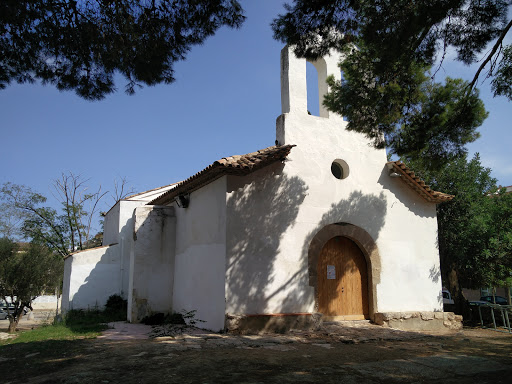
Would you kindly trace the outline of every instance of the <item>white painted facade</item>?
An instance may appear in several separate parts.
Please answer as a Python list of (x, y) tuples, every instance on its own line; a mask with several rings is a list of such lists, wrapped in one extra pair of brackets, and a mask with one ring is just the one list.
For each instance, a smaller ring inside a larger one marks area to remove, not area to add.
[(147, 316), (157, 312), (172, 313), (172, 306), (175, 248), (176, 221), (173, 207), (161, 207), (144, 205), (136, 208), (133, 215), (134, 225), (132, 245), (130, 252), (128, 300), (128, 321), (138, 321)]
[(196, 310), (196, 318), (204, 321), (203, 326), (210, 329), (219, 330), (224, 329), (225, 311), (225, 297), (226, 241), (226, 177), (224, 176), (194, 192), (190, 195), (191, 205), (186, 209), (175, 207), (177, 220), (176, 233), (176, 257), (174, 293), (173, 298), (175, 312)]
[(62, 308), (64, 312), (71, 309), (82, 309), (103, 308), (109, 296), (115, 294), (119, 294), (119, 283), (121, 279), (120, 262), (120, 248), (117, 243), (116, 245), (101, 247), (76, 253), (66, 258), (64, 269), (64, 279), (62, 297)]
[(128, 300), (130, 273), (130, 261), (134, 242), (133, 238), (134, 228), (134, 211), (137, 207), (144, 206), (155, 197), (171, 189), (174, 185), (170, 185), (126, 198), (118, 202), (107, 212), (104, 222), (104, 228), (103, 247), (77, 252), (67, 257), (65, 261), (62, 297), (62, 312), (72, 309), (84, 309), (96, 307), (102, 308), (110, 295), (117, 294)]
[[(370, 234), (378, 246), (382, 268), (374, 312), (441, 311), (442, 307), (438, 252), (436, 247), (437, 235), (436, 206), (424, 200), (400, 181), (390, 178), (386, 166), (386, 152), (369, 146), (367, 141), (360, 134), (343, 130), (347, 123), (340, 116), (321, 110), (320, 117), (307, 114), (306, 61), (295, 57), (287, 48), (282, 51), (282, 114), (277, 120), (276, 134), (279, 144), (296, 144), (284, 165), (261, 170), (244, 178), (231, 177), (228, 182), (228, 235), (226, 311), (235, 314), (250, 313), (313, 312), (315, 303), (314, 290), (308, 283), (307, 255), (311, 239), (317, 232), (328, 224), (349, 223), (361, 228)], [(334, 55), (315, 63), (320, 77), (332, 74), (339, 79), (338, 57)], [(331, 174), (331, 162), (344, 159), (350, 169), (349, 177), (340, 181)]]
[[(224, 175), (192, 191), (188, 208), (179, 208), (174, 201), (165, 207), (147, 205), (152, 199), (175, 187), (167, 186), (121, 201), (109, 211), (105, 220), (104, 244), (118, 243), (109, 247), (78, 253), (66, 260), (65, 270), (63, 308), (82, 308), (98, 301), (101, 306), (112, 291), (128, 299), (128, 318), (135, 322), (154, 312), (196, 311), (196, 318), (205, 321), (200, 326), (217, 331), (225, 328), (225, 315), (301, 313), (316, 312), (315, 288), (311, 283), (311, 264), (309, 260), (313, 238), (325, 228), (333, 224), (348, 225), (365, 233), (377, 249), (367, 268), (372, 270), (368, 289), (372, 290), (371, 313), (443, 311), (438, 251), (436, 247), (437, 235), (436, 207), (402, 182), (389, 176), (385, 150), (375, 150), (361, 134), (345, 131), (346, 121), (321, 107), (320, 116), (307, 115), (306, 61), (295, 57), (287, 47), (281, 56), (282, 112), (276, 122), (276, 137), (279, 145), (295, 144), (285, 162), (278, 162), (244, 176)], [(326, 76), (331, 74), (340, 79), (339, 56), (333, 55), (313, 63), (318, 70), (320, 95), (327, 93)], [(338, 179), (330, 172), (333, 160), (344, 164), (346, 178)]]

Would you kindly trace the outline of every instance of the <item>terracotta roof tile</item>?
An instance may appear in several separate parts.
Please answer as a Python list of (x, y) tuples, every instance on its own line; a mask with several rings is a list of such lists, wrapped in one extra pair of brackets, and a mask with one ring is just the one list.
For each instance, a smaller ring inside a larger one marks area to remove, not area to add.
[(244, 155), (237, 155), (223, 158), (215, 162), (196, 174), (185, 180), (177, 183), (176, 187), (170, 190), (148, 203), (148, 205), (164, 205), (170, 202), (178, 195), (183, 194), (190, 193), (215, 180), (224, 175), (246, 175), (271, 164), (276, 162), (285, 160), (291, 150), (295, 145), (282, 145), (269, 147), (255, 152)]
[(401, 175), (400, 179), (408, 185), (412, 189), (428, 202), (437, 203), (448, 201), (454, 198), (454, 196), (440, 192), (434, 191), (408, 167), (404, 163), (400, 161), (394, 161), (392, 162), (388, 162), (387, 166), (390, 171), (394, 171)]
[(65, 255), (64, 260), (70, 257), (81, 254), (86, 252), (103, 248), (108, 248), (112, 246), (118, 245), (118, 243), (111, 243), (111, 244), (94, 247), (81, 250), (79, 250), (69, 253), (66, 257)]
[(127, 196), (121, 200), (128, 200), (151, 192), (155, 192), (161, 189), (162, 189), (173, 186), (174, 185), (178, 183), (172, 183), (167, 185), (155, 188), (141, 192), (140, 192)]

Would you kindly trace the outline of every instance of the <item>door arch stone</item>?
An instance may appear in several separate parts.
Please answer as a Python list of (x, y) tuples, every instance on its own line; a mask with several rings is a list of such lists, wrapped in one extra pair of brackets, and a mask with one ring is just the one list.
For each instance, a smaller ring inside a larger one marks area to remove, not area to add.
[(323, 247), (330, 239), (339, 236), (349, 238), (359, 247), (366, 259), (368, 271), (368, 299), (370, 320), (374, 320), (374, 314), (378, 312), (376, 298), (376, 286), (380, 283), (381, 261), (377, 246), (372, 237), (363, 229), (357, 226), (347, 223), (338, 223), (328, 225), (319, 230), (311, 241), (308, 251), (308, 265), (309, 285), (314, 287), (315, 297), (315, 310), (318, 310), (318, 258)]

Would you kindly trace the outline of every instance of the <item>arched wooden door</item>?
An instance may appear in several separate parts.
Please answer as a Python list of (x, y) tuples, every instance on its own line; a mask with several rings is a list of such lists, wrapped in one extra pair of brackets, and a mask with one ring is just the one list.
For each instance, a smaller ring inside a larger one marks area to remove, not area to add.
[(338, 236), (332, 238), (324, 245), (318, 258), (317, 280), (318, 304), (319, 312), (329, 316), (335, 316), (345, 320), (369, 319), (368, 292), (368, 276), (366, 259), (357, 245), (351, 240), (345, 237)]

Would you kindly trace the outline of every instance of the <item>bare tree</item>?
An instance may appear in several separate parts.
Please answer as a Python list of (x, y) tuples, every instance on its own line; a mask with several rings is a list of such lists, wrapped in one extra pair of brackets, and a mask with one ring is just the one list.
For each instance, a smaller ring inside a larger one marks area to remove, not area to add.
[(128, 188), (128, 182), (126, 178), (127, 177), (122, 177), (122, 178), (114, 180), (114, 190), (112, 194), (111, 192), (111, 196), (113, 199), (115, 204), (128, 196), (135, 193), (135, 190), (131, 187)]
[[(61, 211), (45, 205), (47, 201), (46, 197), (33, 191), (27, 186), (10, 183), (5, 183), (0, 190), (0, 202), (2, 210), (0, 217), (0, 232), (3, 236), (15, 239), (33, 240), (46, 246), (63, 257), (74, 251), (86, 249), (97, 244), (94, 240), (95, 234), (94, 222), (98, 217), (101, 202), (108, 192), (103, 190), (101, 186), (91, 191), (88, 185), (90, 180), (71, 172), (65, 172), (53, 184), (55, 198), (61, 203)], [(127, 187), (126, 178), (115, 182), (113, 198), (117, 201), (132, 192)], [(20, 234), (17, 238), (11, 234)]]
[(80, 175), (76, 175), (71, 172), (67, 173), (62, 173), (60, 178), (54, 181), (55, 197), (61, 202), (68, 228), (69, 234), (70, 251), (80, 250), (84, 249), (91, 238), (91, 231), (93, 219), (98, 212), (98, 204), (109, 191), (102, 192), (101, 184), (95, 192), (89, 192), (89, 188), (87, 185), (90, 179), (85, 179)]

